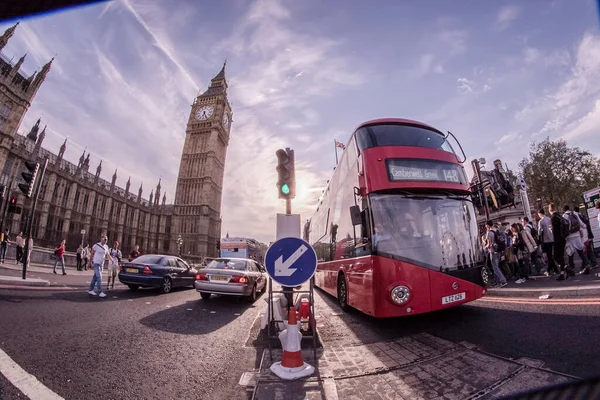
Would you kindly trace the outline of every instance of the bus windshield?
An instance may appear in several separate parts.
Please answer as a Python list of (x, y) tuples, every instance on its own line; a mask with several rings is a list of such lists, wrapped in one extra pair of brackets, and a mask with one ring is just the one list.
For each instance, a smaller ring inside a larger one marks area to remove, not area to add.
[(372, 246), (376, 254), (408, 262), (442, 272), (446, 272), (473, 267), (483, 261), (483, 255), (479, 244), (476, 217), (472, 203), (459, 197), (437, 196), (405, 196), (397, 194), (372, 194), (370, 198), (372, 211), (374, 230), (372, 238)]
[(358, 146), (361, 152), (367, 148), (383, 146), (410, 146), (431, 148), (446, 151), (455, 154), (451, 145), (443, 135), (435, 131), (422, 126), (399, 124), (380, 124), (361, 127), (356, 131), (356, 135)]

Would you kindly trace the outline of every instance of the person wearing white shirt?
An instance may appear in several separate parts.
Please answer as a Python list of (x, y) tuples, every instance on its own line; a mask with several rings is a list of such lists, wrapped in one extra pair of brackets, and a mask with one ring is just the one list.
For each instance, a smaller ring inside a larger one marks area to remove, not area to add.
[(575, 267), (574, 262), (574, 254), (577, 253), (582, 261), (582, 273), (586, 274), (590, 274), (589, 263), (584, 253), (584, 241), (587, 237), (587, 229), (585, 224), (578, 215), (578, 214), (570, 210), (569, 206), (565, 204), (563, 218), (570, 222), (570, 226), (574, 226), (577, 230), (570, 231), (567, 237), (565, 251), (568, 258), (569, 267), (570, 273), (574, 272)]
[[(110, 254), (108, 246), (106, 244), (108, 239), (107, 236), (103, 235), (100, 242), (93, 245), (91, 249), (90, 262), (93, 268), (94, 274), (89, 287), (89, 294), (95, 296), (97, 295), (102, 298), (107, 296), (102, 291), (102, 269), (104, 262), (107, 257), (112, 264), (113, 260)], [(98, 293), (94, 291), (94, 285), (97, 286)]]

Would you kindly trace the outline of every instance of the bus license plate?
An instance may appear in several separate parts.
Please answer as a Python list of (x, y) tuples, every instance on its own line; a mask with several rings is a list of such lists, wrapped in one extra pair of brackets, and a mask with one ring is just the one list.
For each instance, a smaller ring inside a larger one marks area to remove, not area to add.
[(460, 301), (465, 300), (466, 296), (466, 293), (464, 292), (460, 293), (458, 293), (453, 295), (442, 297), (442, 304), (447, 304)]

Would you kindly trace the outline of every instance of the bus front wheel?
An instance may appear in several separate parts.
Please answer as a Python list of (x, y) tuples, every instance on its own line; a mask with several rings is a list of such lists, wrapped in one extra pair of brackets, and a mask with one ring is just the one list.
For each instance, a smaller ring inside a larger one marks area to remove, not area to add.
[(338, 277), (337, 292), (337, 296), (340, 307), (343, 311), (348, 311), (349, 307), (348, 302), (348, 293), (347, 286), (345, 278), (343, 274), (340, 274)]

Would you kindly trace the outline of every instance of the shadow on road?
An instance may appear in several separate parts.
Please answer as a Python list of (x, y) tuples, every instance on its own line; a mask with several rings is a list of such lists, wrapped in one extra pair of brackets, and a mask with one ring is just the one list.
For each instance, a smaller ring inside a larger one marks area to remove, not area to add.
[(200, 335), (212, 332), (228, 324), (249, 309), (259, 307), (260, 297), (253, 305), (244, 299), (227, 296), (213, 296), (208, 300), (203, 300), (199, 298), (187, 301), (184, 304), (166, 309), (153, 314), (140, 320), (140, 323), (150, 328), (166, 332), (181, 334)]

